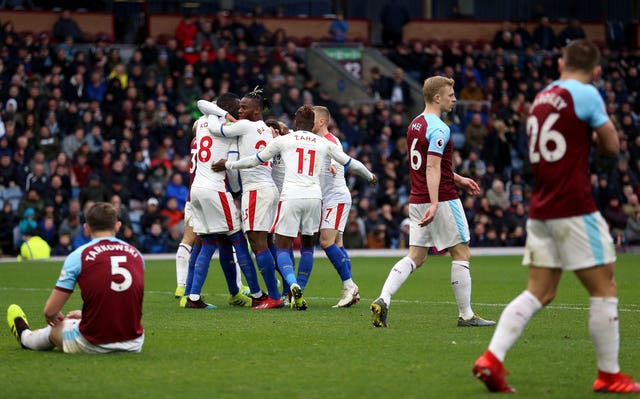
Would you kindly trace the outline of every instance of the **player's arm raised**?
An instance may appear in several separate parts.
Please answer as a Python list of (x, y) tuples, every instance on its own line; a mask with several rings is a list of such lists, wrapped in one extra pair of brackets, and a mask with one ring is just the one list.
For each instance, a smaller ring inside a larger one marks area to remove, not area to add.
[(209, 115), (208, 118), (209, 127), (209, 132), (215, 136), (222, 137), (236, 137), (241, 136), (250, 132), (252, 122), (248, 120), (240, 120), (236, 122), (231, 124), (221, 123), (219, 117), (214, 115)]
[(212, 165), (212, 169), (215, 171), (219, 171), (237, 169), (246, 169), (254, 167), (271, 159), (280, 152), (280, 144), (281, 140), (279, 136), (273, 140), (265, 147), (261, 151), (255, 155), (242, 158), (237, 161), (229, 161), (224, 159), (220, 160)]
[(352, 158), (346, 154), (340, 149), (336, 146), (331, 145), (330, 148), (329, 154), (333, 159), (341, 164), (346, 167), (350, 167), (356, 173), (369, 181), (373, 185), (377, 184), (377, 177), (364, 166), (359, 160)]

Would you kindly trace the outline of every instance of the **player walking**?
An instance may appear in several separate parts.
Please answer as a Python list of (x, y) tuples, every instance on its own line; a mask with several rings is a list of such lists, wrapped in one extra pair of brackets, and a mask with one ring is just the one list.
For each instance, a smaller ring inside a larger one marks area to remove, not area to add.
[(567, 44), (559, 61), (560, 78), (541, 91), (536, 97), (530, 109), (527, 124), (529, 139), (529, 155), (535, 179), (527, 224), (527, 237), (523, 265), (529, 267), (528, 288), (506, 306), (502, 314), (487, 351), (474, 363), (473, 372), (492, 392), (516, 392), (506, 381), (503, 363), (509, 349), (514, 345), (532, 316), (554, 299), (563, 271), (573, 271), (590, 295), (589, 330), (597, 356), (598, 375), (593, 385), (594, 391), (619, 393), (640, 392), (640, 384), (621, 372), (618, 360), (619, 346), (618, 300), (614, 274), (615, 250), (607, 224), (597, 209), (592, 196), (589, 174), (589, 157), (592, 140), (600, 152), (618, 154), (619, 142), (615, 127), (606, 113), (602, 98), (590, 82), (601, 73), (599, 49), (591, 41), (577, 40)]
[(408, 255), (395, 264), (384, 284), (379, 298), (371, 304), (372, 322), (375, 327), (387, 327), (387, 316), (391, 298), (404, 283), (412, 272), (423, 264), (426, 259), (429, 247), (435, 246), (439, 250), (447, 248), (452, 257), (451, 282), (459, 311), (458, 326), (462, 327), (493, 326), (495, 322), (482, 319), (474, 313), (471, 307), (471, 280), (469, 266), (470, 255), (469, 244), (469, 229), (462, 206), (457, 193), (456, 186), (466, 190), (470, 194), (479, 194), (479, 188), (475, 181), (455, 174), (452, 165), (452, 145), (449, 128), (441, 119), (442, 112), (451, 112), (456, 101), (453, 86), (455, 81), (446, 77), (436, 76), (424, 80), (423, 93), (426, 104), (424, 111), (410, 123), (407, 134), (407, 141), (410, 148), (409, 157), (411, 186), (410, 201), (410, 245)]

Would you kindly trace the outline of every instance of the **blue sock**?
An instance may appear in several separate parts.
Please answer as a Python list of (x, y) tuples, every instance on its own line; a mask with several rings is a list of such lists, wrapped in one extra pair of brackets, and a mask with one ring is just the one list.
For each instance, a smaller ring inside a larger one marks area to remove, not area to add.
[(278, 288), (277, 281), (275, 273), (276, 266), (275, 265), (275, 261), (269, 249), (266, 249), (261, 252), (256, 254), (256, 262), (265, 282), (267, 288), (268, 294), (271, 298), (277, 299), (281, 298)]
[(237, 284), (237, 278), (236, 265), (233, 254), (233, 247), (225, 245), (220, 247), (219, 257), (220, 263), (228, 288), (229, 292), (232, 296), (237, 294), (239, 291)]
[(247, 242), (242, 232), (241, 231), (229, 236), (229, 238), (235, 250), (237, 260), (240, 268), (245, 277), (246, 280), (252, 294), (262, 292), (259, 284), (255, 267), (248, 248)]
[(338, 246), (334, 243), (329, 247), (324, 250), (328, 257), (331, 262), (337, 271), (343, 281), (350, 279), (352, 277), (347, 263), (347, 259), (344, 254), (344, 252), (340, 250)]
[(293, 284), (297, 284), (297, 282), (292, 263), (290, 253), (288, 249), (279, 249), (278, 254), (277, 263), (281, 273), (282, 274), (286, 284), (290, 286)]
[(351, 271), (352, 267), (351, 261), (347, 251), (346, 250), (343, 245), (343, 247), (339, 247), (339, 248), (343, 253), (345, 257), (349, 271), (351, 277), (352, 275)]
[(277, 249), (275, 245), (276, 244), (271, 244), (268, 249), (271, 253), (274, 260), (274, 261), (276, 260), (278, 255), (277, 253)]
[(196, 261), (201, 249), (201, 245), (193, 245), (188, 267), (188, 273), (186, 283), (185, 292), (185, 296), (188, 296), (190, 293), (193, 280), (195, 272), (195, 267)]
[(308, 282), (313, 266), (314, 258), (314, 247), (301, 247), (300, 252), (301, 252), (301, 256), (298, 267), (297, 279), (298, 283), (304, 292), (304, 290)]
[(201, 237), (202, 247), (196, 261), (195, 265), (194, 276), (190, 292), (190, 294), (200, 295), (203, 286), (207, 276), (211, 259), (217, 248), (217, 240), (212, 237)]

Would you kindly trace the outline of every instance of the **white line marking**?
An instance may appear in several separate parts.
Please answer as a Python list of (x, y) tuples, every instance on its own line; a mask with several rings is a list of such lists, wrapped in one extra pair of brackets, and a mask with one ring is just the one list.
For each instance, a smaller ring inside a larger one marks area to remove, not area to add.
[[(578, 304), (555, 304), (546, 306), (547, 309), (588, 311), (590, 306)], [(416, 300), (405, 300), (399, 299), (392, 302), (397, 303), (429, 304), (434, 305), (456, 305), (456, 302), (450, 301), (438, 301)], [(636, 304), (626, 304), (618, 305), (619, 312), (623, 312), (640, 313), (640, 305)], [(46, 291), (48, 292), (52, 289), (40, 288), (27, 288), (5, 287), (0, 287), (0, 291)], [(145, 291), (145, 294), (158, 295), (165, 295), (173, 298), (173, 292), (163, 291)], [(339, 297), (305, 297), (311, 300), (320, 301), (336, 301)], [(504, 307), (508, 304), (484, 303), (473, 303), (474, 306), (497, 307)], [(205, 297), (222, 297), (226, 298), (228, 294), (218, 294), (202, 293)], [(361, 302), (367, 302), (372, 301), (376, 298), (361, 298)]]

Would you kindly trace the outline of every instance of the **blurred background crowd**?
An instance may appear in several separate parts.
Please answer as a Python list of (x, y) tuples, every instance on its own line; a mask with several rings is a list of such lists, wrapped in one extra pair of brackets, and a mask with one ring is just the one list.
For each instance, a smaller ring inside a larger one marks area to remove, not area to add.
[[(86, 38), (67, 10), (50, 29), (40, 32), (16, 32), (11, 20), (0, 20), (0, 250), (5, 255), (16, 255), (22, 243), (37, 235), (52, 247), (52, 255), (64, 255), (90, 239), (82, 230), (83, 212), (94, 201), (111, 201), (119, 207), (123, 226), (118, 236), (148, 253), (175, 253), (182, 235), (184, 206), (188, 192), (191, 125), (199, 115), (194, 100), (213, 99), (227, 91), (242, 95), (260, 85), (271, 103), (264, 117), (278, 119), (290, 125), (295, 109), (304, 104), (325, 105), (335, 119), (329, 129), (343, 141), (344, 150), (378, 174), (379, 186), (373, 187), (351, 173), (346, 177), (354, 199), (344, 237), (346, 248), (403, 248), (408, 246), (408, 151), (404, 133), (413, 116), (407, 107), (424, 101), (409, 92), (408, 78), (421, 83), (427, 76), (444, 75), (455, 79), (456, 94), (461, 105), (444, 118), (451, 128), (456, 172), (477, 179), (483, 191), (480, 196), (460, 194), (471, 231), (471, 246), (496, 247), (525, 245), (525, 225), (532, 184), (525, 127), (527, 111), (537, 91), (558, 77), (557, 61), (561, 47), (570, 40), (586, 36), (577, 20), (569, 20), (563, 30), (551, 29), (548, 18), (541, 15), (534, 30), (526, 30), (521, 24), (505, 22), (492, 41), (476, 43), (405, 40), (389, 29), (378, 48), (397, 67), (391, 75), (372, 67), (364, 82), (372, 100), (355, 106), (336, 102), (324, 88), (322, 76), (313, 76), (306, 67), (305, 43), (287, 35), (286, 26), (271, 32), (256, 17), (250, 25), (241, 23), (225, 10), (209, 15), (185, 15), (172, 37), (145, 37), (125, 56), (110, 36)], [(640, 243), (640, 94), (640, 49), (603, 45), (602, 76), (594, 81), (618, 130), (622, 149), (615, 159), (593, 153), (591, 167), (593, 194), (618, 247)], [(348, 26), (338, 12), (327, 39), (342, 42)], [(449, 18), (458, 17), (455, 6)], [(401, 26), (405, 15), (397, 14)]]

